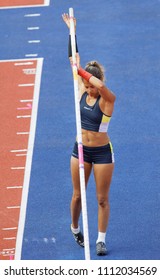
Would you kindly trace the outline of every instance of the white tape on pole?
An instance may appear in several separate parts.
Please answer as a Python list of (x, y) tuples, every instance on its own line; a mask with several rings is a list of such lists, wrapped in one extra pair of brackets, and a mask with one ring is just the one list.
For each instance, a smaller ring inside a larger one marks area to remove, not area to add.
[(70, 24), (71, 43), (72, 49), (72, 58), (73, 64), (72, 68), (73, 74), (74, 88), (75, 104), (76, 118), (77, 138), (78, 145), (79, 161), (80, 184), (81, 188), (81, 193), (82, 211), (83, 229), (84, 237), (85, 249), (84, 247), (85, 253), (85, 258), (86, 260), (90, 260), (90, 250), (89, 241), (88, 220), (87, 210), (86, 195), (85, 180), (84, 169), (83, 150), (82, 141), (81, 122), (80, 107), (79, 103), (78, 84), (78, 75), (76, 59), (76, 47), (75, 36), (74, 17), (74, 13), (73, 8), (69, 8)]

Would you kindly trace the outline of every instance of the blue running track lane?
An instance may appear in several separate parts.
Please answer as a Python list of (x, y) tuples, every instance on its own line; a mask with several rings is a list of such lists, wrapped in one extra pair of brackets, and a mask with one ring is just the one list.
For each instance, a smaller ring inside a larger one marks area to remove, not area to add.
[[(61, 18), (62, 13), (68, 12), (69, 7), (73, 7), (77, 18), (77, 35), (82, 67), (87, 62), (94, 59), (102, 63), (106, 69), (107, 84), (115, 93), (117, 97), (114, 114), (110, 125), (109, 132), (114, 148), (116, 163), (110, 194), (111, 213), (107, 236), (108, 255), (104, 257), (96, 257), (95, 244), (97, 236), (97, 206), (93, 174), (90, 180), (87, 192), (88, 214), (91, 256), (91, 260), (127, 260), (131, 259), (136, 260), (160, 259), (160, 127), (159, 123), (160, 115), (160, 103), (159, 80), (160, 62), (159, 58), (160, 50), (159, 46), (160, 34), (160, 1), (156, 0), (125, 0), (68, 1), (64, 0), (52, 1), (49, 7), (24, 8), (0, 10), (0, 60), (26, 58), (30, 53), (44, 58), (36, 135), (33, 158), (25, 228), (22, 252), (22, 259), (29, 260), (84, 260), (84, 251), (74, 241), (70, 231), (70, 202), (72, 191), (70, 172), (70, 158), (76, 134), (73, 86), (72, 75), (67, 56), (68, 31)], [(25, 16), (32, 13), (41, 15), (32, 17)], [(35, 26), (40, 29), (30, 30), (26, 28)], [(36, 42), (28, 42), (35, 40), (40, 42)]]

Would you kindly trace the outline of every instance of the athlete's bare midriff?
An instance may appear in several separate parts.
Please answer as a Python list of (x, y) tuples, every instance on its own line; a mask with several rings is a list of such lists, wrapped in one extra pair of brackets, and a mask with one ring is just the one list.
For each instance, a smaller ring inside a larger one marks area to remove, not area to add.
[(102, 132), (98, 132), (90, 131), (82, 129), (82, 142), (84, 146), (92, 147), (103, 146), (109, 143), (110, 140), (107, 134)]

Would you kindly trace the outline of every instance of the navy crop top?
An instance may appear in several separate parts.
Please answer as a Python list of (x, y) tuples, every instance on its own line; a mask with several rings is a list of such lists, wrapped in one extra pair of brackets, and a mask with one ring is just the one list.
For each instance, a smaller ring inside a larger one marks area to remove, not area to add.
[(111, 116), (104, 115), (100, 108), (99, 105), (100, 96), (97, 98), (96, 103), (92, 106), (88, 105), (86, 101), (87, 95), (88, 95), (86, 91), (82, 96), (80, 102), (81, 119), (81, 123), (82, 129), (98, 132), (107, 132)]

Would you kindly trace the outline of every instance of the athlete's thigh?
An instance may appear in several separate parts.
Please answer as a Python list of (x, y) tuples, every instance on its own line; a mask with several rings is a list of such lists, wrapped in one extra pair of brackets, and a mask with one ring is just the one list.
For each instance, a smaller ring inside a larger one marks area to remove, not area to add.
[(114, 168), (114, 163), (109, 163), (111, 164), (94, 164), (94, 178), (95, 176), (96, 187), (97, 195), (104, 196), (108, 196), (110, 186), (113, 172)]
[[(80, 184), (79, 167), (79, 160), (76, 158), (72, 156), (71, 157), (71, 169), (72, 183), (75, 191), (76, 190), (80, 192)], [(92, 168), (92, 164), (85, 162), (84, 163), (85, 180), (86, 187), (87, 185)]]

